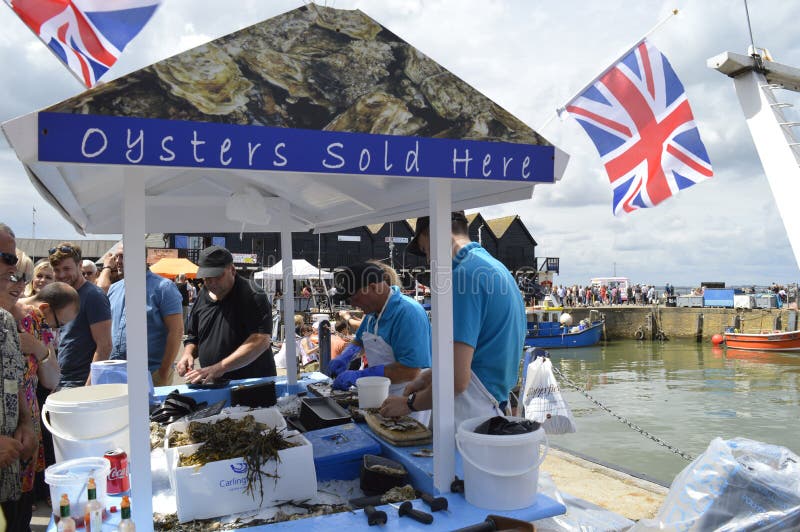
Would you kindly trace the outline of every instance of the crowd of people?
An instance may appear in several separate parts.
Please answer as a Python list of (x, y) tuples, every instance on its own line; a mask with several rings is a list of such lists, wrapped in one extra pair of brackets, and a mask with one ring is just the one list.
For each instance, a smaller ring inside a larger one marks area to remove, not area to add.
[[(8, 532), (28, 531), (36, 501), (50, 498), (43, 476), (44, 469), (55, 462), (52, 439), (41, 423), (40, 407), (50, 394), (64, 389), (92, 385), (91, 364), (109, 359), (127, 359), (124, 249), (121, 242), (104, 255), (99, 263), (83, 259), (81, 247), (71, 242), (61, 242), (50, 250), (47, 257), (34, 264), (25, 251), (17, 248), (14, 230), (0, 222), (0, 354), (3, 376), (0, 383), (0, 501)], [(226, 250), (221, 250), (230, 267), (226, 276), (207, 269), (204, 286), (199, 291), (181, 274), (173, 281), (146, 271), (147, 362), (149, 375), (155, 386), (171, 384), (173, 380), (173, 363), (181, 350), (186, 325), (187, 336), (177, 371), (189, 381), (208, 378), (187, 362), (200, 344), (200, 354), (212, 352), (201, 360), (201, 365), (220, 363), (219, 345), (233, 346), (230, 351), (235, 351), (237, 338), (244, 344), (251, 328), (261, 328), (258, 355), (268, 350), (271, 319), (240, 325), (238, 330), (230, 333), (228, 324), (199, 326), (187, 316), (190, 303), (197, 300), (198, 316), (214, 317), (216, 310), (204, 315), (203, 309), (213, 307), (223, 311), (229, 307), (251, 309), (244, 304), (251, 298), (249, 283), (228, 298), (233, 279), (232, 258)], [(265, 362), (248, 376), (274, 376), (274, 367)], [(262, 292), (260, 310), (271, 318), (271, 310)], [(216, 331), (209, 340), (208, 330)], [(272, 356), (262, 358), (271, 362)]]
[[(49, 495), (40, 473), (55, 460), (41, 421), (39, 408), (50, 394), (65, 388), (92, 385), (91, 367), (93, 362), (128, 358), (125, 307), (125, 263), (122, 242), (96, 262), (84, 260), (80, 246), (63, 241), (49, 251), (48, 257), (34, 264), (17, 246), (13, 229), (0, 222), (0, 353), (3, 374), (0, 390), (0, 501), (9, 532), (28, 531), (34, 502)], [(273, 312), (266, 293), (238, 274), (228, 249), (211, 245), (200, 252), (197, 277), (203, 281), (197, 287), (181, 274), (172, 281), (146, 271), (147, 356), (148, 373), (155, 385), (171, 384), (174, 370), (189, 383), (277, 375), (272, 345)], [(413, 415), (425, 420), (432, 405), (431, 324), (423, 305), (400, 290), (396, 272), (378, 260), (353, 265), (336, 275), (334, 290), (329, 294), (363, 311), (361, 316), (341, 310), (330, 332), (331, 360), (327, 368), (336, 389), (348, 389), (362, 376), (383, 376), (391, 379), (390, 395), (381, 408), (383, 416)], [(515, 384), (526, 331), (524, 301), (509, 271), (468, 236), (466, 216), (458, 211), (452, 214), (451, 243), (453, 257), (455, 422), (474, 416), (507, 413), (509, 393)], [(319, 359), (319, 322), (308, 326), (302, 318), (297, 322), (296, 337), (302, 364)], [(408, 251), (430, 258), (429, 219), (420, 217)]]
[[(570, 286), (560, 285), (553, 286), (549, 293), (557, 295), (560, 302), (566, 307), (587, 307), (601, 305), (649, 305), (658, 303), (665, 304), (667, 300), (676, 296), (675, 287), (667, 282), (664, 287), (659, 289), (654, 285), (645, 284), (611, 285), (574, 285)], [(779, 305), (787, 303), (788, 299), (788, 292), (785, 286), (773, 283), (768, 287), (758, 288), (754, 286), (736, 288), (745, 294), (774, 293)], [(705, 286), (699, 286), (684, 291), (687, 295), (698, 296), (704, 296)]]
[(667, 283), (660, 292), (654, 285), (640, 284), (630, 284), (626, 287), (618, 285), (580, 285), (564, 286), (554, 285), (552, 289), (564, 306), (574, 307), (604, 305), (648, 305), (663, 302), (666, 298), (674, 296), (674, 287)]

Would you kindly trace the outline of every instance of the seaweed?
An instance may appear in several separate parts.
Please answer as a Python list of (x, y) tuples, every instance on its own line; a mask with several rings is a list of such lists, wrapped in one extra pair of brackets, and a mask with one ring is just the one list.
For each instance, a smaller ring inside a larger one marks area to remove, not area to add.
[(277, 475), (263, 470), (261, 466), (271, 460), (280, 461), (279, 451), (300, 445), (289, 441), (281, 433), (282, 429), (272, 428), (268, 430), (266, 425), (256, 422), (253, 416), (248, 415), (240, 420), (223, 419), (213, 423), (190, 422), (186, 433), (171, 434), (170, 439), (172, 445), (174, 435), (176, 442), (203, 443), (192, 455), (181, 455), (180, 466), (193, 466), (200, 467), (210, 462), (231, 459), (242, 458), (247, 466), (247, 484), (244, 491), (255, 499), (256, 485), (263, 502), (263, 486), (262, 475), (278, 479)]

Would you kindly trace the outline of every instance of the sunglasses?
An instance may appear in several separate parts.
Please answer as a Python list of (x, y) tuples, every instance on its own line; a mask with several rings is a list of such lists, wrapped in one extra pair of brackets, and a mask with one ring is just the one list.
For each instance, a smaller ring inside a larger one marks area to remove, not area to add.
[(69, 254), (73, 253), (75, 251), (73, 247), (69, 246), (59, 246), (61, 247), (56, 247), (49, 249), (49, 255), (53, 255), (54, 254), (58, 251)]
[(10, 283), (14, 284), (19, 283), (23, 283), (27, 282), (27, 275), (23, 272), (18, 272), (14, 273), (11, 273), (4, 276)]
[(60, 330), (63, 325), (60, 321), (57, 314), (56, 310), (51, 307), (51, 312), (53, 316), (53, 318), (55, 322), (55, 327), (50, 326), (47, 322), (46, 320), (43, 324), (50, 329), (56, 330)]
[(6, 264), (10, 266), (16, 265), (18, 261), (18, 257), (14, 254), (5, 252), (0, 252), (0, 259)]

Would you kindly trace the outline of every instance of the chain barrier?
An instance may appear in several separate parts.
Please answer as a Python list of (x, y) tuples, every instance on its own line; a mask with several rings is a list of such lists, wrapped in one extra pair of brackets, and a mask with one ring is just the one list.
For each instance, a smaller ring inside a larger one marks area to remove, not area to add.
[(658, 437), (648, 432), (639, 426), (614, 412), (587, 393), (585, 389), (576, 384), (563, 374), (557, 367), (553, 366), (553, 371), (571, 387), (582, 394), (594, 404), (611, 415), (619, 421), (660, 445), (664, 447), (688, 461), (692, 461), (696, 458), (681, 450)]

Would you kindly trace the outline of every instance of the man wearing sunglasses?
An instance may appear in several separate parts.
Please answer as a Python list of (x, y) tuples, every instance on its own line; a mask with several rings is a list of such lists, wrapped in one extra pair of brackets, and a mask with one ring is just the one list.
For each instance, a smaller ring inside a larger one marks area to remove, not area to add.
[(81, 386), (91, 384), (90, 379), (91, 362), (108, 360), (112, 347), (111, 324), (111, 314), (109, 301), (105, 293), (96, 285), (86, 281), (81, 271), (82, 257), (80, 247), (70, 242), (63, 242), (49, 251), (49, 260), (54, 272), (56, 280), (71, 285), (80, 295), (80, 310), (76, 319), (62, 326), (58, 354), (58, 359), (61, 369), (60, 388)]
[[(34, 434), (32, 416), (24, 395), (23, 381), (24, 363), (15, 321), (6, 307), (7, 303), (3, 300), (0, 310), (0, 378), (0, 506), (5, 515), (7, 531), (28, 530), (29, 522), (25, 522), (21, 506), (21, 460), (30, 459), (37, 447), (37, 441)], [(22, 282), (17, 273), (16, 241), (14, 233), (7, 224), (0, 223), (0, 292), (8, 293), (13, 285)]]

